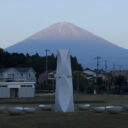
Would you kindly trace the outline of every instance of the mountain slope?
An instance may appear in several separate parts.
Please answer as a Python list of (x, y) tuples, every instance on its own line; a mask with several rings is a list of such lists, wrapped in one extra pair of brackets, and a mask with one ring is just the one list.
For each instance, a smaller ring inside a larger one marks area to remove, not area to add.
[[(10, 52), (27, 53), (33, 54), (37, 52), (42, 55), (43, 54), (45, 49), (50, 49), (50, 51), (56, 53), (57, 49), (69, 49), (71, 50), (71, 54), (78, 57), (78, 58), (82, 63), (81, 59), (85, 65), (89, 59), (92, 58), (94, 59), (94, 57), (99, 56), (110, 58), (112, 58), (108, 60), (112, 61), (112, 63), (122, 64), (127, 64), (128, 61), (124, 60), (121, 59), (124, 58), (128, 58), (128, 50), (125, 49), (113, 44), (108, 41), (101, 38), (85, 30), (70, 23), (65, 22), (59, 23), (52, 25), (49, 27), (39, 32), (23, 41), (7, 48), (5, 49)], [(113, 61), (112, 57), (113, 58), (117, 58), (117, 57), (119, 58)]]

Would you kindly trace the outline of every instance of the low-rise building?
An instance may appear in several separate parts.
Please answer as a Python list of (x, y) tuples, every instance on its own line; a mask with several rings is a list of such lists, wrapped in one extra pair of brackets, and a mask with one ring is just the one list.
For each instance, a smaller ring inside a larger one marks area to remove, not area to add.
[(0, 82), (31, 82), (29, 81), (33, 82), (36, 82), (36, 79), (35, 75), (36, 73), (33, 68), (29, 67), (24, 67), (26, 68), (0, 68)]
[(51, 82), (55, 83), (56, 79), (56, 71), (49, 71), (47, 75), (46, 72), (43, 73), (39, 75), (38, 82), (39, 84), (44, 83), (47, 79), (51, 84)]
[(1, 68), (0, 71), (0, 98), (17, 98), (30, 97), (34, 97), (35, 95), (35, 88), (36, 78), (35, 74), (36, 74), (33, 68)]
[(95, 79), (96, 77), (96, 73), (92, 70), (88, 68), (83, 71), (83, 75), (85, 76), (87, 80), (91, 79)]
[(0, 98), (21, 98), (30, 97), (34, 97), (35, 95), (35, 82), (0, 82)]
[(128, 81), (128, 70), (114, 70), (113, 69), (112, 74), (113, 77), (124, 76)]

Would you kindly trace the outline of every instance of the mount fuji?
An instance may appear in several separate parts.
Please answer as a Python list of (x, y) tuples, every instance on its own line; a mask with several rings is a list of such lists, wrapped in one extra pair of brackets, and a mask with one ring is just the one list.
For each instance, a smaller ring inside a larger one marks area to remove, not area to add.
[(66, 22), (60, 22), (62, 23), (57, 23), (52, 25), (45, 29), (20, 42), (5, 49), (7, 51), (11, 53), (14, 52), (27, 54), (25, 53), (34, 54), (37, 52), (41, 55), (42, 55), (45, 49), (49, 49), (51, 52), (56, 53), (57, 50), (60, 49), (70, 49), (72, 55), (77, 57), (80, 63), (81, 63), (87, 67), (94, 67), (96, 64), (96, 60), (93, 59), (97, 56), (101, 56), (102, 60), (101, 61), (102, 68), (103, 66), (103, 59), (107, 59), (109, 63), (109, 64), (126, 65), (127, 65), (128, 61), (127, 59), (128, 57), (128, 50), (120, 47), (88, 31), (70, 23)]

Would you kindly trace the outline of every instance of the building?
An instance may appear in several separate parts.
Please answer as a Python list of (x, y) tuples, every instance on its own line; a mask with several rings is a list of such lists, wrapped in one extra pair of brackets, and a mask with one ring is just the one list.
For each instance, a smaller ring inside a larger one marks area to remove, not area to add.
[(112, 72), (112, 76), (115, 77), (124, 76), (128, 81), (128, 70), (113, 70)]
[(35, 95), (35, 82), (0, 82), (0, 98), (19, 98), (30, 97), (34, 97)]
[(29, 68), (30, 67), (26, 68), (1, 68), (0, 71), (0, 98), (17, 98), (30, 97), (34, 97), (35, 95), (35, 87), (36, 79), (35, 74), (36, 74), (33, 68)]
[(48, 90), (55, 90), (56, 84), (56, 71), (49, 71), (48, 74), (45, 72), (40, 74), (38, 80), (38, 84), (37, 89)]
[(49, 72), (48, 75), (48, 81), (50, 81), (55, 82), (56, 80), (56, 71), (51, 71), (53, 72)]
[(23, 68), (0, 68), (0, 82), (31, 82), (29, 81), (33, 82), (36, 82), (36, 79), (35, 74), (36, 74), (33, 68), (27, 67)]
[(95, 79), (96, 77), (96, 73), (90, 69), (86, 68), (88, 69), (85, 69), (83, 72), (84, 77), (85, 76), (87, 80), (91, 79)]
[[(50, 82), (50, 83), (55, 83), (56, 80), (56, 71), (50, 71), (48, 72), (48, 76), (47, 76), (46, 72), (45, 72), (39, 75), (38, 82), (39, 84), (44, 83), (45, 81), (48, 80), (48, 82)], [(47, 78), (47, 77), (49, 77)]]

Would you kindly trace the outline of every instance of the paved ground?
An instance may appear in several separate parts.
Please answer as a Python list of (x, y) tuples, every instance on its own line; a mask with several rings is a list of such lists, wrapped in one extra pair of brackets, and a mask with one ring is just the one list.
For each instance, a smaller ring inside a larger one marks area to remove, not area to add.
[[(18, 101), (16, 102), (0, 102), (0, 104), (54, 104), (54, 101), (24, 101), (20, 102)], [(73, 103), (77, 104), (82, 103), (80, 104), (89, 103), (105, 103), (105, 101), (76, 101)]]

